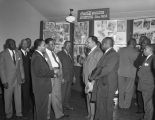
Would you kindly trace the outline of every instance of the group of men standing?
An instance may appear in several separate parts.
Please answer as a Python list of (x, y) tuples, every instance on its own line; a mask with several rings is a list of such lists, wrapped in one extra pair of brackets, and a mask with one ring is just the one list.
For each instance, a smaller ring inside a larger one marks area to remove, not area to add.
[[(153, 114), (153, 103), (152, 101), (154, 89), (154, 80), (155, 58), (153, 54), (154, 50), (153, 46), (147, 41), (151, 41), (146, 37), (142, 36), (143, 40), (139, 41), (141, 46), (140, 53), (136, 47), (136, 40), (132, 38), (128, 41), (127, 47), (122, 48), (117, 52), (113, 49), (114, 41), (112, 37), (107, 37), (102, 40), (101, 47), (99, 48), (96, 36), (90, 36), (86, 42), (87, 47), (91, 49), (83, 64), (83, 79), (86, 86), (85, 91), (87, 95), (87, 99), (88, 115), (89, 120), (113, 120), (113, 106), (114, 104), (113, 99), (117, 88), (119, 92), (119, 108), (124, 110), (130, 108), (132, 99), (136, 88), (136, 98), (138, 99), (137, 103), (138, 105), (138, 109), (137, 114), (141, 110), (144, 114), (142, 120), (152, 120)], [(144, 106), (144, 110), (139, 107), (140, 106)], [(139, 102), (139, 99), (144, 102)], [(135, 83), (137, 83), (136, 85), (135, 87)]]
[[(90, 120), (112, 120), (113, 118), (113, 100), (115, 92), (117, 89), (117, 81), (118, 73), (117, 73), (119, 65), (119, 56), (113, 48), (114, 42), (113, 38), (109, 37), (106, 37), (102, 42), (101, 47), (100, 49), (98, 45), (97, 38), (94, 36), (90, 36), (88, 39), (87, 43), (86, 43), (91, 50), (91, 51), (88, 55), (84, 63), (83, 73), (84, 77), (84, 81), (86, 85), (86, 93), (90, 96), (88, 100), (89, 104), (88, 105), (90, 104), (90, 111), (88, 108), (88, 116)], [(104, 51), (104, 55), (102, 51), (102, 49)], [(95, 104), (93, 106), (93, 108), (91, 104)]]
[(5, 108), (6, 120), (11, 120), (13, 116), (13, 107), (12, 103), (13, 99), (12, 99), (14, 94), (15, 109), (16, 111), (16, 119), (28, 119), (25, 117), (34, 107), (34, 119), (39, 120), (50, 120), (51, 114), (51, 105), (54, 111), (56, 119), (61, 119), (69, 116), (70, 115), (65, 115), (63, 110), (66, 109), (73, 110), (73, 107), (70, 106), (69, 101), (71, 93), (71, 85), (73, 81), (74, 75), (73, 60), (70, 55), (71, 45), (70, 41), (65, 42), (62, 50), (57, 55), (54, 51), (55, 45), (55, 40), (48, 37), (45, 41), (41, 39), (37, 39), (34, 43), (33, 50), (28, 50), (28, 44), (27, 39), (23, 39), (20, 44), (19, 51), (16, 47), (16, 42), (12, 39), (7, 39), (6, 42), (4, 51), (1, 52), (0, 57), (0, 73), (1, 79), (4, 89), (4, 96)]
[(62, 51), (61, 51), (57, 54), (54, 52), (55, 42), (53, 39), (49, 38), (45, 40), (45, 41), (41, 39), (37, 39), (34, 43), (35, 52), (33, 53), (31, 61), (31, 71), (33, 88), (35, 99), (36, 110), (36, 114), (37, 120), (49, 120), (50, 118), (51, 105), (52, 105), (55, 115), (56, 119), (61, 119), (65, 117), (69, 117), (69, 115), (65, 115), (63, 111), (63, 107), (65, 109), (73, 110), (69, 103), (69, 99), (71, 94), (71, 85), (73, 81), (74, 73), (73, 62), (70, 54), (71, 44), (68, 40), (64, 43), (64, 47)]

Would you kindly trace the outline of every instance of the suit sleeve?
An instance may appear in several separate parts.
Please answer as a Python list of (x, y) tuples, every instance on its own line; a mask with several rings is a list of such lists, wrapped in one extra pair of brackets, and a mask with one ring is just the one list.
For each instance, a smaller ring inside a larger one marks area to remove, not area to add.
[(34, 73), (37, 77), (49, 78), (53, 78), (54, 76), (54, 70), (50, 70), (50, 68), (49, 67), (45, 67), (47, 66), (46, 63), (45, 64), (43, 60), (42, 62), (42, 58), (41, 60), (38, 56), (34, 58), (32, 62), (33, 69)]
[(1, 51), (0, 56), (0, 75), (2, 83), (3, 84), (7, 82), (6, 79), (5, 71), (4, 70), (5, 67), (4, 64), (5, 66), (4, 61), (5, 63), (4, 56), (4, 55)]
[(25, 79), (24, 68), (23, 67), (23, 63), (22, 54), (20, 50), (19, 52), (19, 56), (20, 58), (19, 63), (21, 76), (22, 79)]
[(93, 75), (92, 73), (92, 79), (97, 79), (97, 80), (106, 75), (110, 73), (114, 68), (117, 63), (118, 65), (119, 60), (119, 56), (117, 54), (113, 54), (115, 55), (112, 55), (110, 59), (107, 61), (106, 65), (96, 68), (96, 70), (95, 70)]

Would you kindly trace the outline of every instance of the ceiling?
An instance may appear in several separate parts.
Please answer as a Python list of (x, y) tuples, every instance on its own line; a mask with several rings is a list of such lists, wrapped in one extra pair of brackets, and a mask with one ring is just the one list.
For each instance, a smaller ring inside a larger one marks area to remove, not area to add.
[(77, 14), (77, 10), (89, 9), (104, 8), (110, 8), (110, 16), (112, 17), (116, 17), (120, 15), (120, 18), (122, 13), (125, 17), (128, 14), (141, 13), (146, 12), (152, 14), (154, 13), (155, 16), (155, 0), (25, 0), (27, 1), (44, 16), (49, 18), (49, 17), (55, 20), (62, 19), (69, 14), (69, 10), (70, 8), (74, 9), (73, 14), (75, 15)]

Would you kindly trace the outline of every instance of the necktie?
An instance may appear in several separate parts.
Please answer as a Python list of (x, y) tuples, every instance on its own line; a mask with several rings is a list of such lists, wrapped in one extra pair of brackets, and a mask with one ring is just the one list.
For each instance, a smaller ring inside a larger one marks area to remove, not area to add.
[(60, 68), (60, 65), (56, 58), (56, 55), (52, 52), (53, 57), (55, 61), (58, 65)]
[(25, 55), (26, 57), (27, 53), (25, 50)]
[(15, 55), (14, 51), (12, 50), (13, 55), (12, 53), (12, 55), (14, 64), (16, 64)]

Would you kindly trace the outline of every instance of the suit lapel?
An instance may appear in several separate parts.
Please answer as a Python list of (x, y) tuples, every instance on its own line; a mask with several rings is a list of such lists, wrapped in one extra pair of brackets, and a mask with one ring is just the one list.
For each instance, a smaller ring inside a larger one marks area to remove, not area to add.
[(14, 66), (14, 63), (11, 55), (8, 49), (7, 48), (6, 53), (7, 57), (9, 62), (10, 60), (10, 64), (11, 62)]
[(99, 61), (97, 66), (99, 66), (105, 62), (102, 61), (105, 61), (106, 57), (112, 53), (113, 51), (114, 53), (114, 49), (112, 48), (106, 53), (104, 53), (104, 54)]

